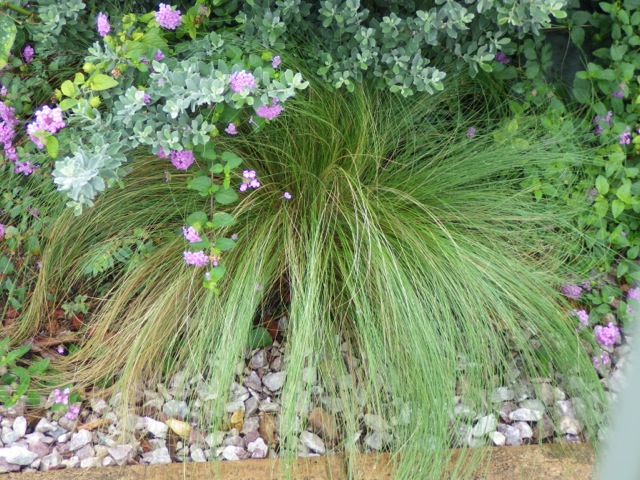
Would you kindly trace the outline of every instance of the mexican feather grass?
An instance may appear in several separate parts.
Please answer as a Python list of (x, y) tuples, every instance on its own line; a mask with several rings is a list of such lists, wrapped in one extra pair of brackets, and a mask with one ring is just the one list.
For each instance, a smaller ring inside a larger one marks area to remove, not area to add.
[[(213, 393), (200, 421), (209, 432), (229, 421), (224, 406), (236, 366), (245, 353), (248, 335), (269, 297), (284, 284), (290, 291), (286, 339), (287, 363), (278, 443), (282, 455), (296, 455), (299, 434), (306, 425), (306, 411), (323, 402), (338, 411), (341, 439), (334, 448), (345, 453), (352, 475), (357, 467), (358, 435), (366, 436), (362, 414), (376, 415), (385, 420), (377, 436), (396, 464), (396, 479), (466, 478), (472, 463), (458, 462), (455, 472), (447, 474), (450, 447), (463, 444), (474, 419), (453, 414), (455, 395), (477, 415), (494, 413), (485, 392), (513, 380), (516, 369), (529, 379), (553, 376), (571, 396), (582, 399), (580, 417), (591, 435), (602, 421), (603, 391), (556, 288), (570, 272), (567, 266), (580, 252), (564, 197), (535, 200), (532, 192), (521, 185), (526, 167), (551, 168), (561, 162), (576, 180), (586, 156), (570, 139), (550, 136), (531, 118), (508, 119), (503, 108), (478, 81), (451, 79), (446, 89), (431, 96), (418, 95), (406, 100), (359, 86), (353, 94), (312, 88), (287, 103), (285, 114), (258, 133), (216, 139), (219, 149), (230, 149), (246, 159), (245, 168), (256, 169), (263, 185), (236, 205), (238, 246), (222, 258), (228, 272), (219, 297), (201, 288), (201, 274), (182, 262), (184, 243), (179, 231), (191, 210), (204, 208), (184, 186), (184, 175), (175, 174), (169, 183), (163, 182), (166, 161), (140, 155), (124, 190), (111, 190), (79, 218), (64, 214), (53, 229), (36, 290), (20, 331), (22, 337), (38, 329), (47, 316), (46, 294), (90, 285), (81, 268), (95, 246), (144, 227), (159, 244), (150, 257), (127, 271), (112, 271), (109, 288), (88, 322), (84, 346), (60, 364), (80, 387), (109, 378), (123, 405), (133, 405), (143, 384), (164, 381), (179, 370)], [(306, 367), (317, 372), (320, 390), (308, 381)], [(476, 458), (481, 449), (469, 449), (468, 460)], [(469, 126), (478, 129), (472, 139), (466, 135)]]

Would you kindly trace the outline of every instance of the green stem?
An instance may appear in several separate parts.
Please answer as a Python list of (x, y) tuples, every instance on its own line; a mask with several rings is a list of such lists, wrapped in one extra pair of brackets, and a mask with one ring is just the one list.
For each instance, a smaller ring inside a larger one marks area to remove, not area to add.
[(9, 2), (5, 2), (0, 5), (0, 8), (4, 9), (7, 8), (7, 9), (15, 11), (17, 13), (30, 17), (35, 15), (35, 13), (18, 6), (14, 5)]

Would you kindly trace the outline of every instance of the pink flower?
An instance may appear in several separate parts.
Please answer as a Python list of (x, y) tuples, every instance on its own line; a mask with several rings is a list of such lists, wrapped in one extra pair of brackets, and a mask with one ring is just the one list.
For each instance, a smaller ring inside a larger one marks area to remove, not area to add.
[(191, 226), (187, 228), (183, 227), (183, 234), (185, 238), (188, 242), (193, 243), (199, 242), (202, 240), (197, 231), (194, 227)]
[(271, 106), (262, 105), (256, 110), (256, 114), (260, 117), (268, 120), (272, 120), (282, 113), (284, 109), (281, 105), (278, 105), (278, 98), (273, 98)]
[(275, 69), (277, 69), (281, 63), (281, 57), (277, 55), (273, 57), (272, 62), (272, 67)]
[(109, 24), (107, 15), (101, 12), (98, 15), (96, 23), (97, 25), (97, 30), (100, 36), (104, 38), (110, 32), (111, 28)]
[(627, 293), (627, 297), (628, 299), (632, 299), (640, 302), (640, 287), (636, 287), (638, 288), (630, 288), (628, 292)]
[(5, 235), (6, 231), (6, 226), (4, 224), (0, 224), (0, 239), (3, 239)]
[(203, 267), (207, 265), (209, 261), (208, 256), (202, 251), (194, 252), (184, 251), (183, 253), (184, 261), (189, 265), (199, 267)]
[(236, 127), (234, 123), (229, 123), (227, 127), (226, 127), (224, 131), (230, 135), (237, 135), (238, 133)]
[(181, 14), (180, 10), (173, 10), (174, 7), (166, 4), (160, 3), (158, 12), (155, 12), (155, 16), (156, 20), (160, 26), (166, 29), (174, 30), (181, 25), (182, 21)]
[(0, 89), (0, 95), (2, 96), (7, 95), (8, 91), (8, 89), (4, 86), (3, 85)]
[(186, 171), (194, 162), (195, 158), (192, 150), (183, 150), (181, 151), (171, 151), (169, 155), (171, 162), (175, 168)]
[(23, 50), (22, 54), (25, 63), (31, 63), (32, 60), (35, 53), (35, 51), (33, 47), (29, 45), (27, 45)]
[(80, 412), (80, 406), (79, 404), (75, 404), (70, 406), (69, 407), (67, 412), (64, 416), (68, 419), (71, 420), (75, 420), (78, 416)]
[(597, 342), (604, 346), (613, 346), (620, 338), (620, 332), (617, 326), (614, 325), (612, 321), (606, 326), (597, 325), (594, 330), (595, 337)]
[(245, 192), (249, 188), (255, 189), (260, 187), (261, 185), (260, 181), (256, 177), (256, 172), (253, 170), (245, 170), (242, 175), (243, 177), (243, 183), (239, 187), (240, 192)]
[(287, 200), (291, 200), (292, 198), (292, 196), (290, 192), (285, 191), (283, 194), (283, 198)]
[(252, 73), (243, 70), (231, 74), (230, 79), (230, 87), (233, 92), (238, 93), (242, 93), (251, 88), (255, 88), (256, 86), (255, 78)]

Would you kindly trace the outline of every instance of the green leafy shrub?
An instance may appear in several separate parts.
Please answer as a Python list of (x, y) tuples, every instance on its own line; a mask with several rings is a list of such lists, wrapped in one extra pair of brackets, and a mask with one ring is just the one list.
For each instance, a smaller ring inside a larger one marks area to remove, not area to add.
[(350, 90), (365, 79), (377, 86), (408, 96), (416, 92), (432, 92), (442, 89), (446, 72), (440, 65), (448, 65), (450, 70), (469, 70), (473, 76), (480, 70), (491, 70), (494, 57), (514, 40), (537, 34), (550, 24), (551, 19), (564, 17), (565, 2), (550, 0), (536, 2), (500, 1), (486, 0), (475, 2), (440, 1), (392, 2), (361, 2), (357, 0), (330, 0), (317, 3), (297, 0), (272, 3), (267, 0), (246, 1), (238, 17), (246, 38), (258, 38), (264, 44), (278, 50), (297, 49), (303, 39), (309, 44), (299, 52), (325, 82), (336, 88), (344, 87)]

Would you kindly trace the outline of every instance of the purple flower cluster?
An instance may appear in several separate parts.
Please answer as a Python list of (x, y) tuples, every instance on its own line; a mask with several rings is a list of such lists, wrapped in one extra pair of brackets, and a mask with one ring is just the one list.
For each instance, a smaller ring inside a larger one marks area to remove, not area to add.
[(44, 145), (41, 134), (44, 132), (48, 132), (52, 134), (56, 134), (60, 130), (66, 126), (62, 116), (62, 111), (58, 106), (52, 109), (46, 105), (39, 110), (35, 112), (36, 120), (27, 125), (27, 132), (31, 140), (35, 143), (38, 148), (42, 149)]
[(25, 63), (31, 63), (35, 53), (35, 51), (33, 47), (29, 45), (27, 45), (23, 50), (22, 54)]
[(191, 226), (187, 228), (183, 227), (183, 234), (185, 238), (188, 242), (193, 243), (199, 242), (202, 240), (197, 231), (194, 227)]
[(243, 183), (239, 187), (240, 192), (245, 192), (249, 188), (255, 189), (261, 186), (260, 181), (256, 177), (256, 172), (253, 170), (245, 170), (242, 175), (243, 177)]
[(611, 360), (609, 355), (606, 351), (601, 351), (599, 355), (596, 355), (592, 357), (593, 366), (602, 374), (604, 374), (605, 367), (610, 364), (611, 364)]
[(164, 151), (163, 147), (160, 146), (158, 151), (157, 156), (164, 159), (169, 158), (168, 154)]
[(104, 38), (110, 32), (111, 28), (109, 24), (107, 15), (101, 12), (98, 15), (96, 23), (97, 25), (97, 30), (100, 36)]
[(186, 170), (194, 163), (195, 159), (194, 155), (192, 150), (183, 150), (181, 151), (171, 151), (169, 155), (171, 162), (176, 169), (181, 170)]
[(579, 286), (574, 284), (567, 284), (562, 287), (562, 291), (564, 295), (568, 297), (573, 299), (577, 299), (581, 296), (582, 290), (583, 289)]
[(155, 12), (155, 16), (156, 20), (160, 26), (166, 29), (170, 30), (174, 30), (181, 25), (182, 21), (181, 14), (180, 10), (173, 10), (174, 7), (166, 4), (160, 3), (159, 6), (159, 10)]
[[(636, 288), (631, 288), (627, 293), (627, 300), (632, 300), (638, 302), (640, 302), (640, 287)], [(629, 315), (630, 315), (634, 314), (635, 310), (630, 306), (632, 305), (627, 305), (627, 311)]]
[(629, 145), (631, 141), (631, 131), (629, 127), (627, 127), (627, 128), (619, 137), (619, 144), (622, 145)]
[(224, 131), (230, 135), (237, 135), (238, 133), (237, 129), (234, 123), (229, 123), (227, 127), (226, 127)]
[(595, 337), (597, 342), (604, 346), (613, 346), (620, 338), (620, 332), (618, 327), (613, 324), (613, 322), (609, 322), (608, 326), (603, 326), (599, 325), (595, 327), (594, 332)]
[(494, 60), (502, 64), (506, 64), (510, 63), (510, 61), (503, 52), (499, 52), (495, 54)]
[(466, 135), (468, 139), (472, 139), (475, 135), (477, 131), (475, 127), (469, 127), (467, 130)]
[(14, 173), (18, 173), (27, 176), (31, 175), (36, 169), (37, 165), (32, 164), (29, 160), (23, 162), (17, 161), (15, 163)]
[(6, 232), (6, 228), (4, 224), (0, 224), (0, 240), (4, 238)]
[(75, 420), (78, 416), (80, 412), (80, 406), (79, 404), (76, 404), (69, 406), (67, 413), (63, 416), (70, 420)]
[(573, 310), (572, 315), (577, 316), (579, 321), (581, 325), (578, 329), (580, 330), (589, 325), (589, 314), (584, 310)]
[(277, 69), (281, 63), (281, 58), (279, 55), (275, 55), (277, 56), (274, 56), (271, 62), (274, 69)]
[(256, 87), (256, 83), (255, 78), (252, 73), (243, 70), (231, 74), (230, 79), (230, 87), (233, 92), (238, 93), (243, 93), (248, 89)]
[(183, 254), (185, 262), (189, 265), (199, 267), (203, 267), (208, 264), (209, 260), (208, 256), (202, 251), (194, 252), (184, 251)]
[(272, 99), (272, 106), (262, 105), (256, 110), (256, 114), (260, 117), (268, 120), (272, 120), (276, 117), (281, 114), (284, 109), (285, 108), (278, 104), (279, 101), (277, 97)]
[(604, 132), (604, 126), (611, 127), (611, 122), (613, 113), (609, 110), (604, 117), (598, 115), (594, 118), (593, 123), (595, 127), (593, 131), (594, 134), (599, 135)]
[(69, 389), (68, 387), (63, 390), (57, 389), (57, 388), (53, 391), (54, 395), (54, 399), (55, 403), (66, 405), (68, 405), (70, 392), (70, 387)]
[(0, 101), (0, 142), (3, 146), (4, 154), (7, 159), (16, 162), (18, 158), (15, 147), (13, 145), (13, 140), (16, 134), (15, 129), (18, 120), (15, 117), (15, 109), (5, 104), (4, 102)]

